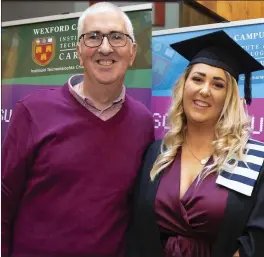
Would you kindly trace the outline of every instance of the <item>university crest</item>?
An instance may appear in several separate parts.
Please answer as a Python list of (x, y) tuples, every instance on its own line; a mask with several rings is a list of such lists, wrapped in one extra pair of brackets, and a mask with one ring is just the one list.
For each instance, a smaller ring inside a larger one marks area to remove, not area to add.
[(53, 59), (55, 55), (55, 38), (53, 37), (46, 37), (42, 38), (35, 38), (32, 43), (32, 58), (35, 63), (41, 66), (44, 66), (50, 63)]

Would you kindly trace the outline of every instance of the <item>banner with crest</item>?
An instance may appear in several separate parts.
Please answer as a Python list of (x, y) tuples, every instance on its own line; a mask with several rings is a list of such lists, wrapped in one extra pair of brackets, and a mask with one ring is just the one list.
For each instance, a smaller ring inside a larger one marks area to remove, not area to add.
[[(44, 88), (62, 86), (72, 74), (83, 73), (83, 67), (79, 65), (76, 47), (77, 41), (77, 25), (78, 19), (81, 13), (75, 13), (57, 17), (43, 17), (43, 21), (38, 21), (42, 19), (38, 17), (36, 23), (34, 19), (29, 24), (27, 19), (26, 24), (22, 21), (6, 22), (2, 23), (2, 104), (1, 108), (2, 136), (2, 143), (12, 114), (13, 109), (17, 101), (36, 90)], [(127, 71), (125, 79), (125, 84), (128, 94), (140, 101), (150, 109), (151, 107), (151, 98), (152, 76), (151, 70), (152, 64), (151, 54), (152, 12), (152, 4), (143, 4), (141, 5), (127, 6), (122, 8), (128, 15), (133, 23), (135, 36), (138, 45), (137, 50), (137, 55), (133, 66)]]

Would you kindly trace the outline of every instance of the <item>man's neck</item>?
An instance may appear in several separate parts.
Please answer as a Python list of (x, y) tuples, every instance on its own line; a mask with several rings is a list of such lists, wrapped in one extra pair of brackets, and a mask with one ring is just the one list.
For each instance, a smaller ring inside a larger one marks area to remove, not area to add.
[(106, 108), (112, 104), (120, 95), (122, 91), (123, 87), (123, 84), (117, 85), (110, 84), (108, 85), (101, 84), (97, 83), (97, 85), (91, 85), (91, 83), (85, 83), (85, 81), (83, 81), (80, 85), (80, 87), (82, 94), (92, 100), (94, 104), (97, 109), (102, 110)]

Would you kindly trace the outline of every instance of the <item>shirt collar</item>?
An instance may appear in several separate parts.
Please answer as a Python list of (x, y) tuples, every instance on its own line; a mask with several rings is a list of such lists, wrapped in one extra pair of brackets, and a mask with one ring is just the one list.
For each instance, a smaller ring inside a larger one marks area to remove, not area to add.
[[(79, 85), (83, 80), (83, 77), (85, 77), (81, 74), (76, 74), (78, 75), (74, 75), (69, 78), (68, 83), (69, 87), (69, 91), (74, 95), (79, 94), (77, 95), (83, 99), (81, 100), (88, 101), (93, 107), (94, 105), (94, 103), (92, 99), (88, 97), (81, 94), (80, 94), (79, 90), (76, 90)], [(125, 100), (126, 90), (125, 86), (123, 84), (122, 89), (122, 90), (120, 94), (117, 99), (113, 101), (113, 104), (122, 103), (120, 104), (124, 103)]]

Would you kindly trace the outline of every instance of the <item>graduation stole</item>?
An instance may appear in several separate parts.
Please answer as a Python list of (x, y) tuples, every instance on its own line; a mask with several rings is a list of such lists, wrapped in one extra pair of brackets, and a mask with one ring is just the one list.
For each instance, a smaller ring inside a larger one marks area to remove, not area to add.
[[(216, 183), (243, 194), (249, 196), (251, 196), (253, 190), (257, 180), (260, 173), (261, 168), (264, 162), (264, 143), (255, 140), (249, 139), (249, 140), (246, 146), (246, 152), (244, 160), (246, 162), (238, 161), (238, 165), (234, 169), (227, 171), (227, 169), (222, 169), (221, 173), (217, 177)], [(231, 166), (227, 162), (224, 166), (225, 167)], [(232, 159), (228, 162), (231, 163), (236, 160)]]

